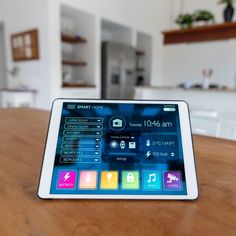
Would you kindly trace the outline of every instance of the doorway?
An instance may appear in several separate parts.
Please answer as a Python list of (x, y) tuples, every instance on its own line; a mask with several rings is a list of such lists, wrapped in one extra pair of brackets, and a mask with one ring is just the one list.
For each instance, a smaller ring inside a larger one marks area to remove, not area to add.
[(0, 22), (0, 88), (2, 88), (6, 87), (6, 64), (5, 49), (5, 45), (4, 24)]

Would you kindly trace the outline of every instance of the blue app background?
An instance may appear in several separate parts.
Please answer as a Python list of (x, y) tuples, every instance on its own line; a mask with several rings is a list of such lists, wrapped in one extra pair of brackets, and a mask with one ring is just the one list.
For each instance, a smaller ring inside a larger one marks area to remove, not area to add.
[[(178, 105), (119, 104), (111, 103), (100, 104), (96, 103), (92, 104), (80, 103), (64, 103), (61, 116), (61, 120), (51, 184), (50, 194), (94, 194), (147, 195), (186, 195), (187, 193), (184, 166), (182, 144)], [(79, 174), (80, 170), (94, 170), (98, 171), (97, 190), (82, 190), (78, 189)], [(57, 189), (58, 173), (59, 170), (75, 170), (79, 172), (75, 189)], [(100, 181), (101, 171), (108, 171), (119, 171), (117, 190), (100, 190)], [(122, 190), (122, 179), (121, 175), (122, 171), (139, 171), (139, 184), (140, 188), (137, 190)], [(182, 177), (181, 181), (182, 187), (180, 190), (164, 190), (164, 171), (180, 171)], [(144, 179), (143, 171), (157, 171), (160, 175), (160, 190), (152, 190), (146, 191), (143, 189)], [(117, 119), (123, 121), (121, 128)], [(164, 108), (172, 108), (169, 111)]]

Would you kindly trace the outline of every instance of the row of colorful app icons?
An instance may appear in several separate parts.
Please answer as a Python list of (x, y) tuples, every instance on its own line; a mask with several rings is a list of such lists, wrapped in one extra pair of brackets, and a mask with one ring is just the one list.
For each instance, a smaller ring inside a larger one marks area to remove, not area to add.
[[(98, 171), (92, 170), (87, 171), (83, 170), (79, 171), (79, 177), (77, 177), (77, 170), (59, 170), (58, 173), (57, 185), (57, 189), (62, 190), (71, 190), (75, 189), (78, 181), (78, 189), (83, 190), (96, 190), (98, 187)], [(182, 176), (181, 171), (164, 171), (162, 177), (160, 171), (145, 170), (141, 173), (143, 174), (142, 183), (142, 189), (145, 191), (158, 191), (162, 190), (162, 185), (164, 188), (164, 190), (182, 190)], [(121, 190), (140, 190), (140, 171), (121, 171)], [(100, 190), (118, 190), (119, 186), (118, 184), (119, 172), (117, 171), (101, 171), (100, 180)], [(162, 178), (163, 180), (163, 186), (162, 183)]]

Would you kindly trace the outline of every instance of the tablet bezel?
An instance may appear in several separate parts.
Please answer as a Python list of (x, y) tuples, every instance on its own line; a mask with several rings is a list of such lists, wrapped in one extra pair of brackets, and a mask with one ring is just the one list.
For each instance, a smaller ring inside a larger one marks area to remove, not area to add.
[[(45, 146), (44, 157), (42, 165), (41, 173), (38, 192), (38, 196), (42, 199), (154, 199), (183, 200), (195, 200), (198, 196), (198, 189), (196, 171), (194, 153), (192, 139), (191, 128), (188, 105), (185, 101), (149, 101), (127, 100), (98, 100), (76, 99), (56, 99), (53, 103), (51, 113), (50, 121), (48, 129), (48, 134)], [(179, 109), (180, 124), (184, 159), (184, 164), (186, 179), (187, 191), (187, 195), (121, 195), (113, 194), (115, 195), (93, 194), (50, 194), (50, 190), (55, 158), (56, 149), (58, 137), (61, 118), (63, 103), (67, 102), (80, 103), (109, 103), (132, 104), (163, 104), (167, 105), (170, 104), (174, 105), (178, 105)]]

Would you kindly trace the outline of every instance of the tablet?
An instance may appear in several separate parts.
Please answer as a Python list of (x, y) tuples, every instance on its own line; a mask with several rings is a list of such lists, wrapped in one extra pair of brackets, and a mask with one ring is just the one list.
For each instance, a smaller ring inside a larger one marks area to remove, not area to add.
[(160, 199), (179, 199), (192, 200), (197, 198), (198, 191), (194, 157), (188, 106), (184, 101), (135, 101), (113, 100), (92, 100), (58, 99), (53, 103), (41, 174), (38, 193), (39, 197), (43, 199)]

